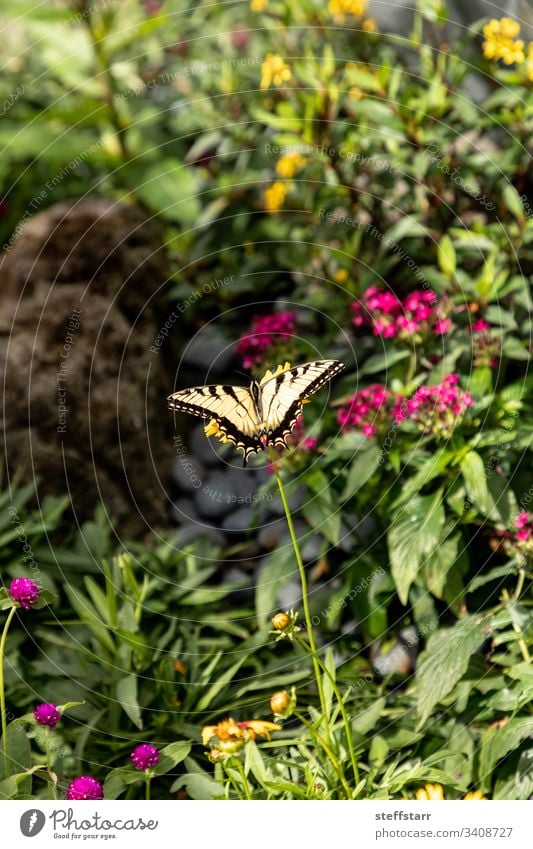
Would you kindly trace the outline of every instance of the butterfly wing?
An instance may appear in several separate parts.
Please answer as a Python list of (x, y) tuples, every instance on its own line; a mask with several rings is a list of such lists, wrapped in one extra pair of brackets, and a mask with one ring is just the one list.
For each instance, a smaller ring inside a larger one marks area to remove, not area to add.
[(257, 416), (254, 401), (248, 388), (228, 385), (207, 385), (188, 388), (170, 395), (168, 399), (169, 408), (174, 410), (191, 414), (203, 418), (211, 418), (215, 420), (219, 429), (230, 442), (243, 452), (245, 465), (250, 454), (260, 451), (263, 447), (259, 441)]
[(275, 445), (287, 445), (286, 441), (301, 413), (303, 401), (320, 389), (324, 384), (345, 368), (343, 363), (333, 360), (317, 360), (290, 369), (269, 380), (262, 385), (262, 403), (263, 419), (268, 429), (269, 435), (268, 442)]

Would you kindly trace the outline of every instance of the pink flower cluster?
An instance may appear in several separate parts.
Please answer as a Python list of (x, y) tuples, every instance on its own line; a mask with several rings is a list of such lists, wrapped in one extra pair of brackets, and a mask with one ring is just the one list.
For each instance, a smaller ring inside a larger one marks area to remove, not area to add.
[(389, 424), (390, 406), (394, 396), (381, 384), (374, 384), (355, 393), (343, 407), (338, 411), (337, 420), (343, 431), (358, 427), (368, 438), (377, 434), (381, 424)]
[(471, 326), (472, 335), (473, 362), (476, 367), (481, 366), (496, 367), (501, 353), (501, 337), (493, 334), (491, 325), (481, 318)]
[(242, 361), (245, 369), (263, 363), (265, 350), (294, 335), (295, 329), (295, 312), (286, 311), (263, 316), (258, 316), (253, 319), (251, 330), (239, 338), (236, 349), (237, 353), (242, 356)]
[(364, 293), (361, 301), (352, 305), (354, 326), (368, 325), (372, 328), (373, 334), (388, 338), (396, 338), (405, 339), (416, 333), (424, 334), (430, 331), (440, 335), (447, 333), (451, 327), (451, 321), (442, 314), (436, 306), (437, 296), (433, 290), (416, 290), (401, 300), (394, 293), (371, 286)]
[(533, 515), (524, 511), (517, 515), (514, 521), (514, 525), (515, 531), (513, 537), (514, 548), (524, 557), (531, 557), (533, 554)]
[(473, 403), (472, 395), (458, 387), (459, 377), (456, 373), (445, 376), (441, 384), (429, 387), (423, 386), (419, 387), (410, 399), (391, 393), (383, 384), (374, 384), (355, 393), (337, 414), (337, 420), (343, 431), (355, 428), (361, 430), (364, 435), (371, 437), (405, 421), (409, 420), (418, 424), (425, 433), (448, 437), (462, 416)]
[(473, 400), (470, 394), (459, 387), (459, 374), (448, 374), (441, 383), (434, 386), (420, 386), (409, 400), (398, 398), (394, 406), (394, 422), (400, 423), (406, 420), (414, 421), (424, 432), (447, 437), (451, 435), (454, 428), (467, 409), (473, 405)]

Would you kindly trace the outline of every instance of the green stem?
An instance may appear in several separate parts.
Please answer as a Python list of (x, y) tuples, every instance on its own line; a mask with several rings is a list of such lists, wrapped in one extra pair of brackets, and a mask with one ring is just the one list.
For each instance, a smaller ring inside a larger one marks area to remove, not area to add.
[[(231, 786), (235, 791), (240, 800), (244, 800), (243, 794), (241, 792), (239, 785), (232, 776), (227, 765), (223, 763), (223, 769)], [(229, 789), (228, 794), (229, 796)]]
[(238, 756), (235, 759), (237, 764), (237, 768), (240, 775), (242, 781), (245, 794), (247, 800), (252, 800), (252, 796), (249, 784), (248, 783), (244, 768)]
[(290, 509), (288, 503), (280, 473), (277, 464), (278, 459), (273, 449), (269, 446), (270, 457), (282, 501), (300, 575), (304, 616), (314, 671), (315, 678), (328, 739), (331, 737), (327, 713), (316, 643), (314, 637), (308, 598), (308, 592), (307, 579)]
[(44, 743), (46, 755), (46, 761), (47, 771), (50, 777), (49, 786), (49, 795), (51, 799), (55, 800), (57, 799), (56, 786), (52, 773), (51, 753), (50, 742), (50, 730), (47, 725), (44, 730)]
[(151, 780), (151, 776), (147, 773), (146, 776), (145, 798), (147, 801), (151, 799), (150, 792)]
[[(335, 678), (318, 656), (317, 660), (322, 670), (329, 680), (331, 684), (337, 700), (342, 717), (353, 771), (356, 784), (359, 784), (359, 771), (353, 743), (352, 732), (351, 727), (342, 696), (338, 687)], [(310, 652), (310, 648), (300, 636), (296, 635), (296, 639), (301, 646), (308, 652)]]
[(10, 611), (5, 623), (0, 641), (0, 705), (2, 732), (3, 758), (4, 762), (4, 779), (7, 775), (8, 762), (7, 745), (7, 722), (5, 696), (4, 671), (4, 663), (5, 647), (8, 630), (17, 609), (14, 605)]
[(307, 720), (300, 712), (295, 710), (294, 714), (309, 731), (316, 741), (324, 750), (331, 762), (343, 787), (348, 799), (352, 799), (352, 792), (346, 779), (343, 771), (342, 766), (326, 740), (322, 737), (314, 727), (312, 723)]
[(115, 104), (115, 97), (117, 93), (115, 82), (111, 69), (108, 62), (102, 39), (95, 26), (91, 13), (91, 8), (87, 6), (87, 13), (83, 19), (85, 21), (92, 43), (98, 65), (102, 74), (105, 92), (105, 99), (109, 112), (111, 123), (115, 131), (123, 160), (127, 162), (130, 158), (125, 132), (125, 128)]

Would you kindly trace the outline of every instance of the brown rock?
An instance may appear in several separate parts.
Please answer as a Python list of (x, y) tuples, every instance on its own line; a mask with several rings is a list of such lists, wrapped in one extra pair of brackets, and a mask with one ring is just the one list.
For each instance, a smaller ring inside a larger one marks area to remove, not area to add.
[(168, 428), (165, 397), (169, 381), (164, 378), (161, 356), (149, 351), (160, 325), (154, 304), (168, 273), (158, 231), (138, 209), (103, 199), (58, 204), (28, 220), (0, 262), (0, 360), (4, 374), (4, 408), (3, 435), (9, 475), (22, 472), (24, 481), (36, 479), (38, 495), (69, 493), (77, 522), (91, 517), (100, 501), (125, 535), (138, 535), (147, 531), (150, 524), (162, 523), (166, 507), (159, 474), (169, 468), (173, 447), (165, 432)]

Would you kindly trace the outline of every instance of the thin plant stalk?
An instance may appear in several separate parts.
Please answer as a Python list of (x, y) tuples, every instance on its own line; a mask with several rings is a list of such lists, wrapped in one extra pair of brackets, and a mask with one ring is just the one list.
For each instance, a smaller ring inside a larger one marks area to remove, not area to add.
[(235, 759), (237, 765), (237, 769), (240, 775), (243, 785), (245, 795), (247, 800), (252, 800), (252, 796), (250, 788), (245, 772), (244, 768), (238, 755)]
[(290, 509), (277, 463), (277, 458), (273, 449), (269, 448), (271, 461), (284, 509), (288, 527), (292, 542), (299, 571), (300, 577), (305, 624), (309, 642), (310, 652), (313, 664), (315, 678), (328, 738), (331, 737), (324, 693), (316, 644), (314, 636), (309, 605), (307, 579)]
[(348, 799), (351, 799), (353, 794), (344, 774), (342, 766), (326, 740), (324, 739), (314, 727), (312, 723), (307, 720), (300, 712), (295, 710), (294, 714), (308, 730), (320, 747), (324, 750), (335, 770), (342, 785)]
[(146, 775), (145, 788), (145, 798), (148, 802), (151, 798), (150, 794), (151, 784), (151, 776), (148, 772)]
[(4, 669), (4, 665), (5, 647), (8, 630), (17, 608), (13, 606), (10, 611), (6, 620), (0, 640), (0, 707), (2, 731), (3, 756), (4, 766), (4, 777), (6, 777), (8, 765), (7, 742), (7, 722), (5, 696)]
[[(357, 761), (354, 748), (351, 727), (343, 698), (335, 679), (321, 659), (317, 657), (318, 662), (325, 675), (329, 680), (336, 697), (343, 721), (354, 776), (356, 783), (359, 783), (359, 773)], [(296, 635), (297, 642), (310, 654), (310, 648), (305, 641)]]

